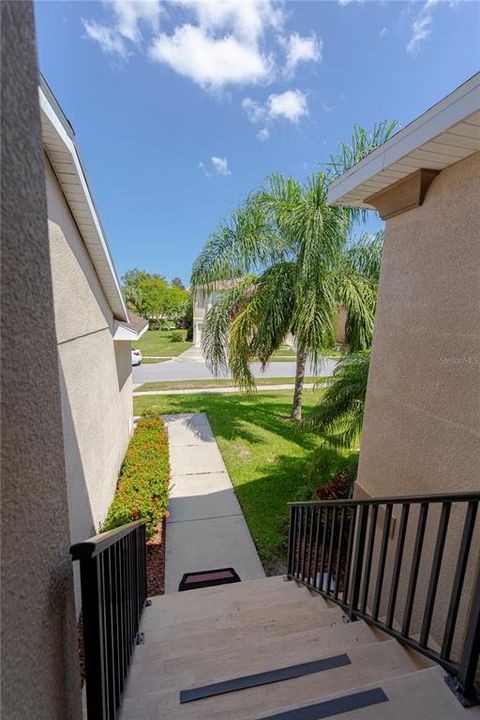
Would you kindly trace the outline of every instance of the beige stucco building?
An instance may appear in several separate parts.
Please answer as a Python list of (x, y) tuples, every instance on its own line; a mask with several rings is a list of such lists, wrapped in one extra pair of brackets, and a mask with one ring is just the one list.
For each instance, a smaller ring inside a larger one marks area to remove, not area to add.
[[(359, 468), (355, 497), (364, 498), (480, 490), (480, 295), (480, 74), (476, 75), (352, 168), (332, 186), (328, 199), (334, 204), (377, 209), (386, 223), (386, 230)], [(434, 627), (442, 628), (448, 609), (449, 594), (442, 591), (454, 575), (458, 540), (462, 534), (463, 516), (452, 513), (440, 580)], [(425, 563), (432, 557), (439, 518), (430, 516), (426, 534)], [(470, 568), (462, 597), (461, 618), (467, 617), (474, 568)], [(420, 570), (419, 595), (425, 595), (429, 572)], [(413, 532), (407, 535), (405, 555), (410, 557), (414, 542)], [(402, 605), (407, 587), (407, 579), (401, 578), (399, 599)], [(471, 557), (478, 560), (480, 539), (477, 532)]]
[(79, 719), (82, 715), (76, 621), (80, 608), (78, 583), (74, 577), (68, 547), (98, 530), (113, 497), (118, 473), (132, 430), (131, 345), (146, 328), (146, 323), (128, 316), (112, 260), (70, 125), (44, 81), (39, 81), (32, 5), (28, 3), (6, 2), (2, 4), (2, 318), (2, 714), (14, 720), (34, 717), (39, 720)]
[[(59, 362), (66, 472), (72, 544), (97, 532), (106, 514), (114, 493), (119, 471), (133, 427), (133, 417), (130, 342), (136, 340), (149, 327), (146, 321), (130, 321), (109, 250), (75, 141), (73, 130), (45, 81), (41, 79), (39, 91), (47, 201), (48, 224), (55, 321)], [(76, 613), (80, 612), (80, 584), (75, 574)], [(78, 574), (77, 563), (73, 570)]]

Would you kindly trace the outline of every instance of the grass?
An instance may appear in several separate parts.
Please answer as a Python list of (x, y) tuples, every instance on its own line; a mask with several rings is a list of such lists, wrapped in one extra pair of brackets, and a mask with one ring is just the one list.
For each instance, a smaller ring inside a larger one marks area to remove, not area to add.
[[(196, 389), (230, 387), (234, 386), (233, 379), (208, 379), (206, 380), (168, 381), (161, 381), (146, 383), (135, 389), (136, 392), (142, 392), (168, 390)], [(293, 388), (294, 381), (294, 377), (275, 378), (257, 378), (256, 381), (257, 386), (270, 385), (291, 384)], [(316, 378), (312, 377), (305, 377), (305, 383), (319, 383), (331, 381), (331, 377), (320, 377)]]
[[(285, 570), (286, 548), (286, 532), (288, 517), (288, 502), (297, 499), (304, 499), (308, 492), (306, 478), (311, 454), (321, 446), (321, 438), (311, 432), (299, 431), (289, 418), (292, 398), (292, 391), (266, 391), (255, 396), (210, 394), (138, 397), (134, 399), (134, 413), (171, 413), (206, 412), (210, 421), (260, 557), (268, 573), (281, 573)], [(346, 461), (358, 454), (354, 452), (340, 455), (325, 447), (321, 452), (324, 456), (324, 464), (314, 480), (313, 487), (327, 482)], [(304, 408), (306, 412), (321, 399), (322, 390), (304, 390)]]
[(155, 358), (143, 357), (142, 364), (155, 364), (163, 362), (165, 362), (170, 359), (168, 358)]
[[(174, 342), (170, 339), (174, 331), (148, 330), (134, 345), (135, 349), (140, 349), (145, 356), (172, 357), (176, 357), (186, 350), (192, 347), (193, 343), (189, 342)], [(152, 362), (158, 362), (157, 359)]]

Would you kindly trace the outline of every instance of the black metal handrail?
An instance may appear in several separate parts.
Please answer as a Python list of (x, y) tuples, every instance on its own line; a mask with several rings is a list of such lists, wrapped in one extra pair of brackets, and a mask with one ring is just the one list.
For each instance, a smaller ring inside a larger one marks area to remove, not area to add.
[[(476, 523), (480, 494), (471, 492), (420, 496), (290, 503), (287, 577), (301, 583), (342, 607), (352, 620), (363, 619), (438, 663), (450, 673), (446, 681), (464, 705), (477, 704), (480, 699), (475, 683), (480, 653), (480, 563), (478, 548), (480, 529)], [(445, 618), (435, 623), (436, 631), (441, 625), (440, 637), (432, 638), (434, 614), (440, 604), (438, 595), (440, 579)], [(454, 575), (449, 583), (442, 573), (442, 563), (446, 557), (446, 543)], [(459, 631), (459, 609), (469, 618)], [(465, 595), (467, 576), (469, 580), (468, 599)]]
[(114, 720), (117, 716), (147, 594), (146, 567), (146, 537), (144, 521), (137, 521), (71, 546), (70, 550), (73, 560), (80, 560), (80, 568), (88, 720)]

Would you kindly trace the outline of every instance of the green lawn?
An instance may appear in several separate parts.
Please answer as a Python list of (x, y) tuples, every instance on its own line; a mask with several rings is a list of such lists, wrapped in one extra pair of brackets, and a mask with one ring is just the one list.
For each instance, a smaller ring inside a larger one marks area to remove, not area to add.
[[(179, 381), (161, 381), (146, 383), (135, 389), (136, 392), (142, 392), (168, 390), (175, 390), (207, 388), (224, 387), (230, 387), (234, 385), (233, 379), (221, 379), (216, 379)], [(256, 381), (257, 386), (286, 384), (289, 383), (293, 385), (294, 381), (294, 377), (285, 377), (283, 378), (257, 378)], [(305, 383), (321, 383), (331, 381), (331, 377), (320, 377), (316, 378), (312, 377), (305, 377)]]
[[(289, 419), (292, 391), (265, 391), (255, 396), (228, 394), (148, 396), (133, 399), (135, 413), (163, 413), (206, 412), (214, 432), (261, 559), (268, 573), (282, 573), (285, 568), (288, 501), (306, 497), (306, 473), (311, 455), (320, 445), (320, 438), (309, 432), (300, 432)], [(315, 485), (326, 482), (346, 459), (347, 455), (340, 458), (330, 450), (324, 449), (325, 464), (315, 481)], [(306, 411), (320, 399), (323, 390), (304, 390), (304, 407)]]
[(142, 351), (143, 355), (149, 356), (168, 357), (177, 356), (191, 347), (193, 343), (189, 342), (172, 342), (171, 338), (173, 331), (148, 330), (138, 341), (134, 343), (134, 347)]

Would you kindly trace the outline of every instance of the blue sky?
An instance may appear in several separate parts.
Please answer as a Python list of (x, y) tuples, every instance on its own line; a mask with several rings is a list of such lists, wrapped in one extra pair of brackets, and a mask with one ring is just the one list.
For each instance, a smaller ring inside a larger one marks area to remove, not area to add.
[(269, 173), (277, 170), (301, 179), (319, 168), (340, 142), (348, 142), (354, 123), (370, 127), (376, 119), (399, 119), (403, 126), (477, 72), (480, 58), (480, 2), (444, 2), (440, 0), (361, 2), (355, 0), (295, 2), (228, 0), (160, 2), (156, 0), (112, 0), (108, 2), (57, 2), (38, 0), (35, 7), (41, 69), (72, 124), (119, 275), (132, 266), (189, 281), (191, 265), (207, 236), (230, 210)]

